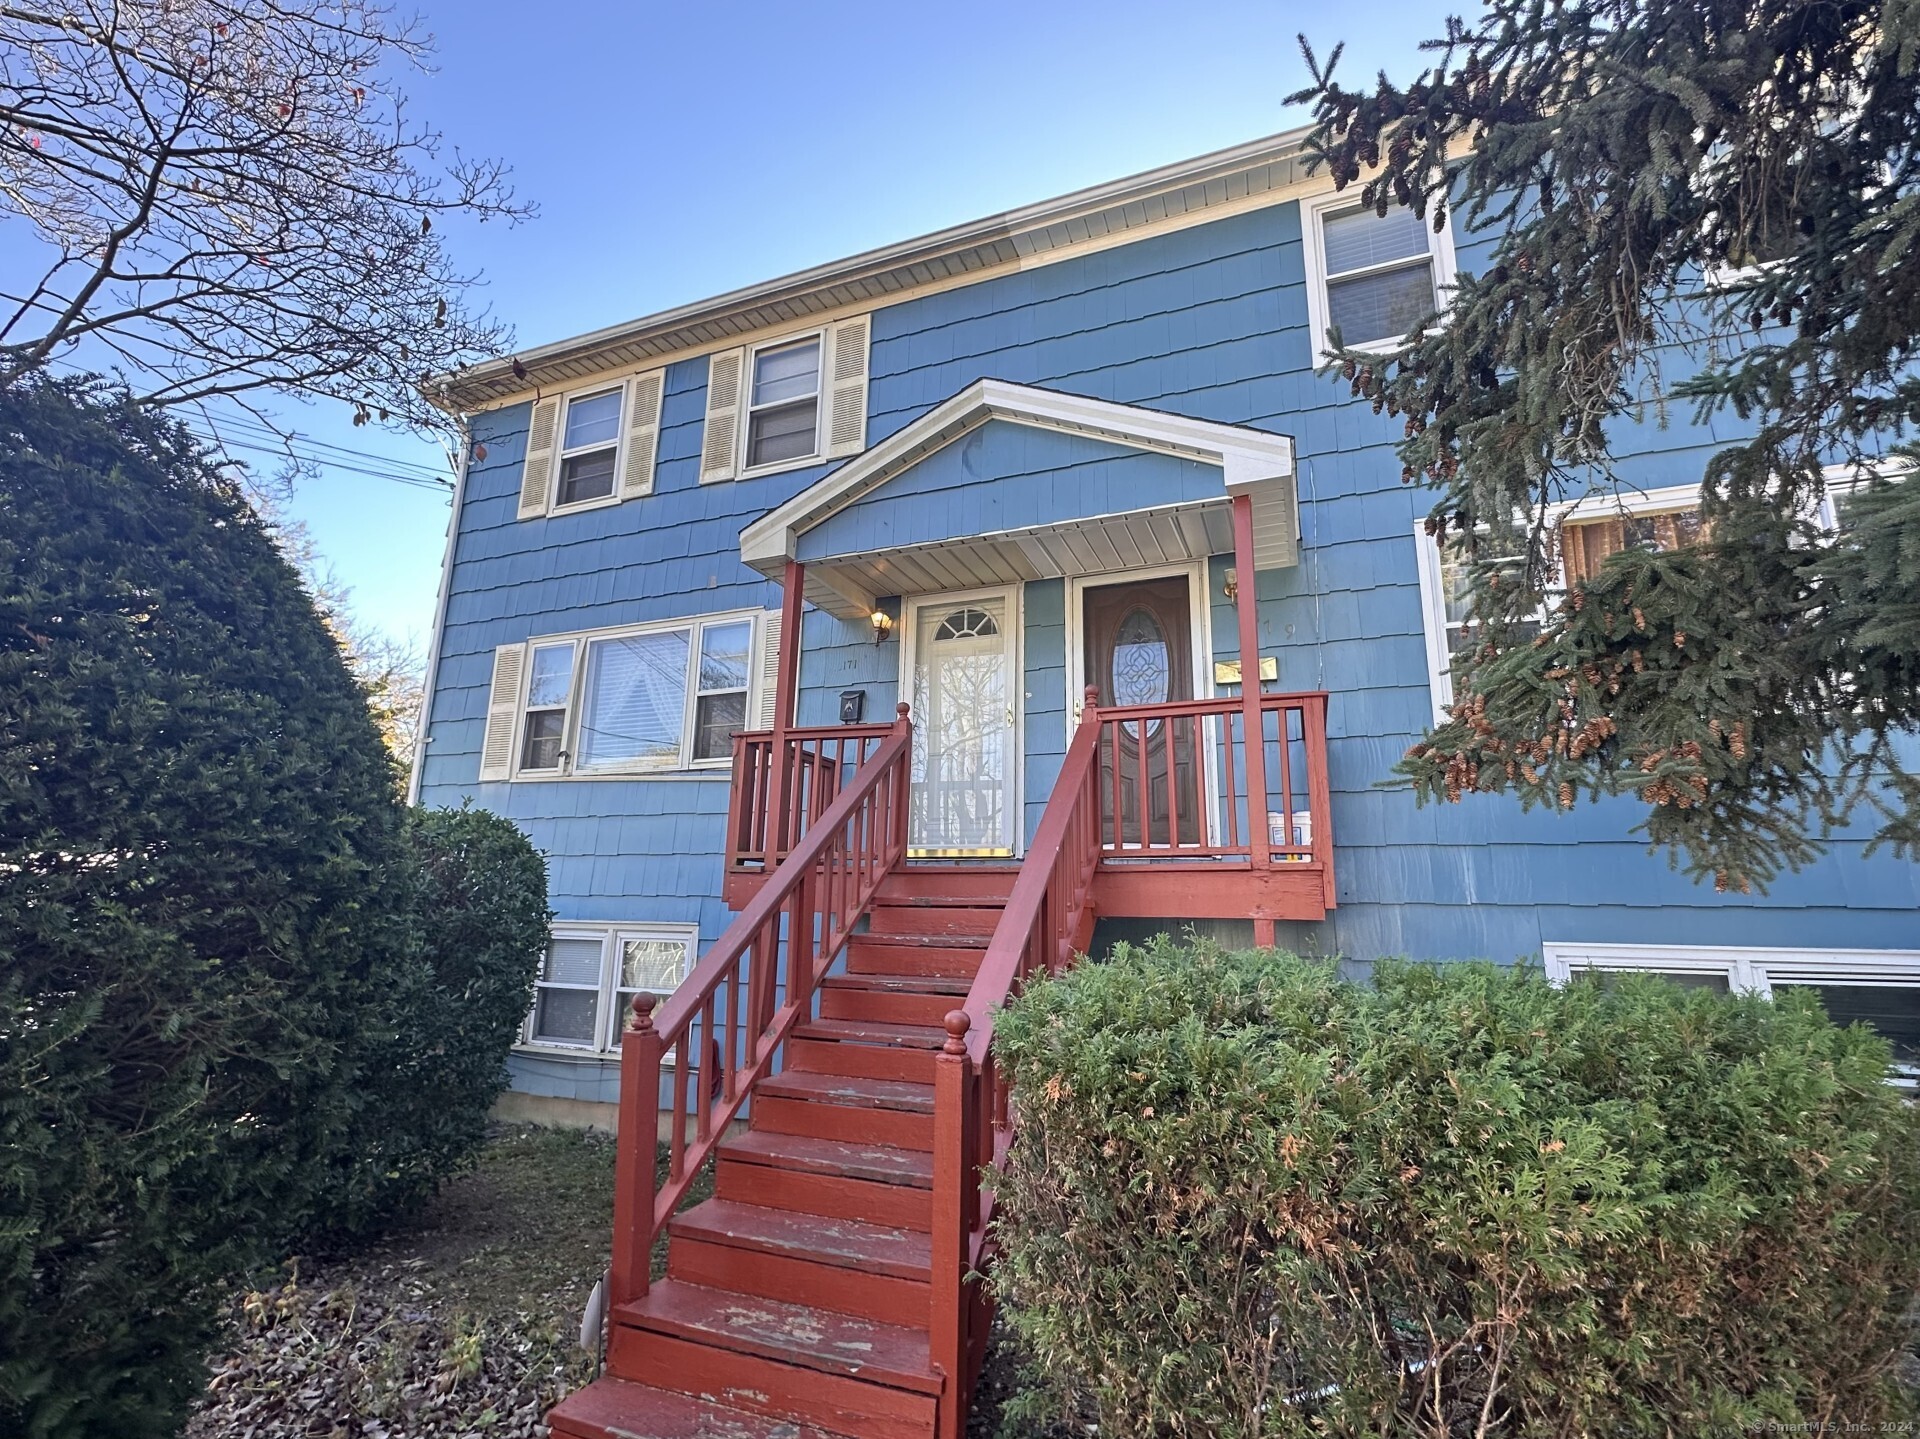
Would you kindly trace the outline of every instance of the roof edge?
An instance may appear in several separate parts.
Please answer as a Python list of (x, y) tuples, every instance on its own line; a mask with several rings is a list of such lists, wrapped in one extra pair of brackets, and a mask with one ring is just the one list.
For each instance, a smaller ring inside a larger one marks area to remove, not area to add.
[(1047, 243), (1046, 231), (1111, 213), (1122, 230), (1147, 227), (1156, 221), (1122, 213), (1151, 199), (1189, 186), (1229, 180), (1268, 165), (1303, 160), (1308, 125), (934, 232), (573, 337), (518, 351), (514, 355), (425, 381), (429, 400), (454, 413), (486, 408), (528, 393), (576, 383), (580, 366), (604, 356), (606, 369), (704, 346), (787, 319), (803, 325), (807, 316), (854, 304), (867, 288), (891, 301), (946, 277), (923, 273), (931, 266), (955, 275), (1003, 266), (1012, 258), (1070, 247), (1072, 241)]

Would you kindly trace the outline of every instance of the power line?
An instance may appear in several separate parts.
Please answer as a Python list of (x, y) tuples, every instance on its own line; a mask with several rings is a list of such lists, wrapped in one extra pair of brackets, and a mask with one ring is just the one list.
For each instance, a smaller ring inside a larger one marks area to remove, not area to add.
[[(297, 446), (259, 442), (207, 433), (189, 426), (190, 430), (197, 438), (225, 452), (240, 451), (285, 459), (290, 458), (327, 470), (384, 480), (416, 488), (448, 493), (452, 488), (451, 480), (401, 472), (395, 469), (356, 464), (338, 457), (301, 452)], [(368, 452), (360, 452), (370, 459), (382, 459)]]

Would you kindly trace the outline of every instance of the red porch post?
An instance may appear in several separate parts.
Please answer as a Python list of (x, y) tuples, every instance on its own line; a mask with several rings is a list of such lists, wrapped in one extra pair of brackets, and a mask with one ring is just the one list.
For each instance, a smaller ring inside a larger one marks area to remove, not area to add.
[(767, 850), (765, 866), (770, 871), (784, 856), (792, 840), (789, 825), (789, 792), (794, 769), (787, 751), (788, 733), (793, 725), (797, 692), (797, 673), (801, 639), (804, 566), (795, 559), (787, 559), (784, 572), (779, 650), (777, 659), (774, 713), (772, 719), (771, 771), (768, 798)]
[[(1231, 500), (1237, 586), (1236, 599), (1240, 651), (1244, 749), (1247, 775), (1248, 820), (1251, 866), (1258, 871), (1271, 868), (1271, 840), (1268, 822), (1269, 795), (1265, 767), (1264, 723), (1261, 706), (1261, 688), (1251, 495), (1240, 491)], [(1269, 947), (1276, 938), (1272, 918), (1254, 918), (1255, 944)]]

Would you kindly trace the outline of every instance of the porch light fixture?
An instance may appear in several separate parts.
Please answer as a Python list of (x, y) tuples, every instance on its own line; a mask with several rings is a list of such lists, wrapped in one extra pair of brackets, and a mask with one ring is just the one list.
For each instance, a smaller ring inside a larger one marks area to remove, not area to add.
[(894, 625), (893, 617), (882, 610), (876, 609), (868, 616), (874, 632), (874, 641), (876, 645), (882, 643), (890, 634)]

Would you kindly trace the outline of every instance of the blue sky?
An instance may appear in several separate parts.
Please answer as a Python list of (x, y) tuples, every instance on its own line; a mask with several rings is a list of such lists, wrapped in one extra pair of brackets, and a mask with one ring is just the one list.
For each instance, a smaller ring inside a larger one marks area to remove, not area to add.
[[(616, 0), (417, 0), (439, 47), (435, 73), (407, 81), (417, 113), (465, 151), (505, 158), (521, 195), (541, 207), (530, 225), (453, 227), (455, 257), (487, 276), (486, 300), (530, 346), (1284, 129), (1306, 118), (1281, 100), (1305, 81), (1295, 36), (1304, 29), (1321, 55), (1345, 38), (1344, 78), (1356, 84), (1384, 65), (1402, 80), (1420, 63), (1417, 40), (1442, 31), (1445, 7), (1430, 0), (1376, 0), (1371, 5), (1046, 3), (921, 6), (824, 0), (810, 5), (620, 3)], [(439, 495), (364, 476), (331, 471), (298, 487), (291, 507), (352, 595), (356, 613), (392, 634), (427, 640), (449, 508)], [(351, 426), (331, 409), (277, 402), (273, 407), (312, 438), (438, 465), (434, 446)]]

